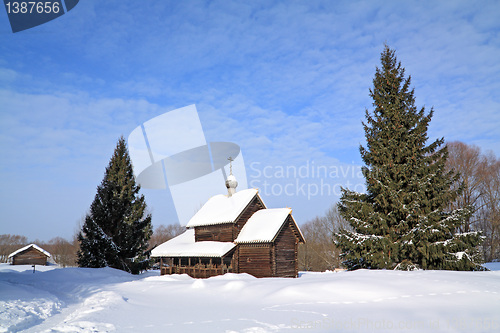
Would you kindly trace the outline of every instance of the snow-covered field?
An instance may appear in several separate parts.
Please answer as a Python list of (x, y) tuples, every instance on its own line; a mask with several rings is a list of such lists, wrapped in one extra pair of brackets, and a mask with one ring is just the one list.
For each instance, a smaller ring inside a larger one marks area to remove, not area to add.
[(207, 279), (193, 279), (185, 275), (159, 276), (157, 271), (137, 276), (108, 268), (96, 269), (40, 267), (33, 275), (31, 266), (12, 266), (0, 263), (0, 332), (110, 332), (311, 332), (376, 332), (380, 331), (403, 332), (500, 332), (500, 262), (488, 266), (498, 271), (480, 272), (419, 271), (410, 272), (361, 270), (353, 272), (304, 273), (297, 279), (272, 278), (268, 279), (257, 279), (245, 274), (228, 274)]

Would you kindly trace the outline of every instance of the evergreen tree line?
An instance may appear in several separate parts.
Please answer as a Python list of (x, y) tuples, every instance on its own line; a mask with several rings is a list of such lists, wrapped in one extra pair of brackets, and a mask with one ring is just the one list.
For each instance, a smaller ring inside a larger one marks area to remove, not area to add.
[[(460, 174), (457, 180), (452, 186), (456, 188), (463, 187), (461, 194), (450, 205), (450, 209), (462, 209), (467, 207), (471, 208), (472, 214), (459, 225), (459, 232), (468, 232), (472, 230), (480, 231), (483, 238), (483, 244), (478, 248), (485, 262), (500, 260), (500, 160), (492, 153), (482, 153), (479, 147), (456, 141), (447, 143), (449, 154), (446, 164), (448, 170), (453, 170)], [(339, 232), (341, 228), (350, 228), (349, 223), (339, 214), (337, 204), (335, 202), (323, 216), (318, 216), (302, 224), (301, 230), (306, 240), (305, 244), (299, 245), (299, 269), (305, 271), (324, 271), (342, 267), (341, 250), (335, 243), (333, 235)]]
[(394, 50), (386, 46), (381, 56), (381, 67), (377, 68), (370, 95), (373, 101), (373, 111), (366, 111), (366, 121), (363, 125), (366, 138), (366, 147), (360, 146), (361, 156), (365, 165), (362, 170), (367, 186), (367, 193), (357, 193), (344, 188), (340, 203), (334, 205), (324, 216), (314, 218), (301, 226), (307, 242), (302, 246), (299, 255), (299, 264), (302, 270), (321, 270), (332, 269), (343, 265), (350, 269), (362, 268), (435, 269), (480, 270), (479, 262), (500, 259), (500, 160), (492, 153), (482, 153), (478, 147), (458, 142), (444, 143), (444, 137), (428, 144), (427, 130), (434, 111), (426, 112), (424, 108), (418, 109), (415, 105), (414, 90), (410, 88), (411, 78), (404, 75), (405, 70), (397, 60)]
[(133, 170), (125, 140), (122, 136), (118, 141), (116, 148), (105, 171), (104, 177), (101, 183), (97, 188), (97, 193), (84, 220), (81, 232), (77, 236), (80, 245), (77, 262), (80, 267), (112, 267), (136, 274), (148, 267), (146, 252), (152, 232), (151, 215), (146, 212), (146, 205), (144, 196), (139, 194), (140, 187), (135, 181)]
[[(411, 269), (417, 267), (427, 269), (478, 270), (483, 253), (490, 259), (498, 255), (498, 161), (493, 157), (484, 157), (480, 154), (477, 170), (469, 174), (458, 152), (467, 151), (458, 144), (445, 145), (443, 137), (428, 144), (427, 131), (434, 112), (415, 107), (414, 91), (411, 87), (411, 77), (405, 77), (405, 70), (397, 60), (395, 51), (386, 46), (381, 56), (381, 67), (377, 68), (370, 93), (373, 103), (373, 111), (366, 110), (366, 120), (363, 124), (367, 146), (360, 146), (360, 154), (365, 165), (362, 169), (367, 189), (366, 193), (359, 193), (344, 188), (337, 207), (329, 211), (325, 218), (317, 218), (304, 226), (305, 232), (313, 241), (302, 247), (301, 266), (305, 269), (322, 266), (338, 266), (340, 262), (349, 269), (366, 268)], [(77, 262), (81, 267), (115, 267), (135, 274), (148, 266), (147, 253), (152, 232), (151, 215), (147, 213), (144, 196), (139, 194), (140, 187), (136, 185), (125, 141), (122, 136), (118, 143), (78, 237), (80, 245)], [(321, 227), (329, 237), (316, 231)]]
[(97, 188), (97, 192), (83, 223), (81, 230), (77, 236), (79, 247), (77, 254), (77, 262), (80, 267), (89, 267), (93, 268), (108, 267), (119, 269), (135, 274), (150, 267), (148, 253), (153, 247), (179, 234), (182, 228), (178, 226), (160, 226), (154, 235), (151, 220), (151, 214), (147, 212), (147, 206), (143, 195), (139, 194), (140, 186), (136, 183), (130, 158), (125, 139), (121, 137), (106, 169), (104, 177), (101, 183)]
[(411, 86), (411, 76), (406, 77), (404, 68), (397, 60), (395, 51), (386, 46), (381, 55), (381, 68), (377, 67), (370, 94), (373, 101), (373, 109), (365, 112), (366, 121), (362, 124), (365, 132), (366, 146), (360, 146), (360, 153), (364, 164), (362, 171), (366, 184), (366, 193), (359, 193), (344, 188), (338, 206), (340, 215), (349, 222), (350, 228), (343, 228), (335, 234), (335, 243), (341, 250), (342, 263), (349, 269), (367, 268), (406, 269), (420, 268), (427, 269), (482, 270), (480, 246), (483, 239), (479, 228), (469, 222), (477, 211), (470, 203), (457, 204), (469, 184), (463, 181), (461, 174), (448, 165), (449, 149), (442, 137), (428, 144), (428, 129), (434, 110), (427, 112), (424, 107), (419, 109), (415, 105), (414, 90)]
[[(480, 270), (481, 259), (491, 260), (500, 258), (500, 161), (492, 154), (483, 154), (478, 147), (453, 142), (446, 145), (443, 137), (428, 144), (427, 131), (434, 111), (416, 107), (410, 77), (405, 77), (405, 70), (397, 60), (395, 51), (386, 46), (381, 56), (381, 67), (377, 68), (370, 93), (373, 103), (373, 110), (365, 112), (366, 120), (363, 124), (367, 146), (360, 146), (360, 154), (365, 165), (362, 169), (367, 189), (366, 193), (359, 193), (344, 188), (339, 203), (331, 208), (324, 217), (318, 217), (301, 226), (307, 242), (299, 251), (299, 267), (304, 270), (323, 270), (343, 266), (349, 269), (368, 268)], [(150, 265), (146, 253), (153, 247), (182, 232), (180, 227), (159, 227), (152, 240), (151, 214), (148, 213), (144, 196), (139, 194), (140, 186), (136, 184), (125, 140), (121, 136), (80, 231), (72, 243), (58, 237), (47, 244), (40, 244), (50, 252), (54, 252), (63, 265), (71, 265), (75, 260), (80, 267), (111, 267), (137, 274)], [(1, 235), (0, 240), (0, 254), (6, 252), (5, 256), (14, 251), (13, 244), (27, 243), (24, 236)]]

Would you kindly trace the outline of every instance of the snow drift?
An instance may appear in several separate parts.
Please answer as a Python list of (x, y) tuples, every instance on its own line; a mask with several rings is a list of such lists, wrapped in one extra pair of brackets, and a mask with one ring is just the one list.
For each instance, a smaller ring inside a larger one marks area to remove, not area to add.
[[(427, 332), (431, 331), (454, 332), (497, 332), (500, 328), (500, 271), (477, 272), (423, 271), (406, 272), (361, 270), (352, 272), (301, 273), (298, 279), (276, 278), (257, 279), (247, 274), (228, 274), (207, 279), (193, 279), (185, 275), (160, 276), (155, 271), (136, 276), (109, 268), (97, 269), (41, 267), (33, 275), (31, 266), (18, 267), (0, 264), (0, 332), (146, 332), (150, 331), (189, 332), (357, 332), (390, 331)], [(489, 269), (498, 269), (500, 265), (492, 264)]]

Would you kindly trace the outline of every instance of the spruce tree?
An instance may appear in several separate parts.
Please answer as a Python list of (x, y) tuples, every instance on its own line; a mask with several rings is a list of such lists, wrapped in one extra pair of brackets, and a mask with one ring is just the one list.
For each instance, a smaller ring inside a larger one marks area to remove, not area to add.
[(101, 183), (97, 188), (97, 193), (86, 216), (82, 229), (78, 236), (80, 247), (78, 254), (78, 266), (83, 267), (91, 267), (96, 268), (108, 266), (136, 274), (147, 267), (147, 261), (144, 256), (152, 233), (151, 216), (146, 213), (146, 205), (144, 195), (139, 195), (140, 187), (135, 181), (131, 162), (125, 140), (122, 136), (118, 142), (113, 155), (105, 171), (104, 177)]
[(336, 236), (337, 245), (341, 247), (344, 264), (348, 269), (367, 268), (408, 268), (469, 270), (479, 269), (476, 246), (480, 243), (480, 234), (473, 232), (458, 234), (458, 227), (468, 217), (468, 209), (446, 210), (459, 193), (451, 186), (458, 176), (451, 171), (447, 171), (445, 165), (448, 152), (443, 138), (426, 145), (428, 139), (427, 132), (433, 113), (432, 108), (428, 114), (423, 107), (419, 109), (415, 106), (414, 89), (410, 89), (411, 77), (405, 77), (403, 68), (395, 56), (395, 51), (386, 46), (381, 55), (381, 68), (377, 68), (370, 93), (374, 108), (372, 113), (366, 110), (366, 121), (363, 125), (366, 138), (366, 148), (360, 145), (360, 153), (365, 166), (361, 169), (366, 182), (366, 193), (359, 193), (343, 188), (339, 206), (340, 214), (351, 223), (352, 230), (341, 230)]

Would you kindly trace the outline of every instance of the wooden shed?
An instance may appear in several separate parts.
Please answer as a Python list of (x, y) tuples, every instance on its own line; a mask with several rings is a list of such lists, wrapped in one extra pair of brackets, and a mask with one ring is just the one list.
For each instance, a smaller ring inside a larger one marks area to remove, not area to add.
[(51, 255), (50, 253), (41, 248), (35, 244), (30, 244), (10, 254), (8, 258), (11, 262), (12, 265), (47, 265), (47, 260)]
[(239, 272), (245, 272), (253, 275), (257, 277), (297, 277), (298, 273), (298, 244), (305, 242), (304, 238), (300, 231), (291, 214), (292, 210), (289, 208), (280, 208), (276, 209), (263, 209), (253, 214), (235, 241), (237, 248), (235, 255), (237, 258)]
[(292, 216), (290, 208), (267, 209), (257, 189), (248, 189), (236, 192), (237, 182), (231, 173), (226, 182), (229, 194), (215, 196), (209, 199), (187, 224), (188, 231), (160, 245), (152, 250), (151, 257), (160, 259), (161, 274), (187, 274), (196, 278), (204, 278), (229, 272), (236, 273), (246, 273), (259, 277), (298, 277), (297, 253), (298, 244), (305, 242), (298, 226)]

